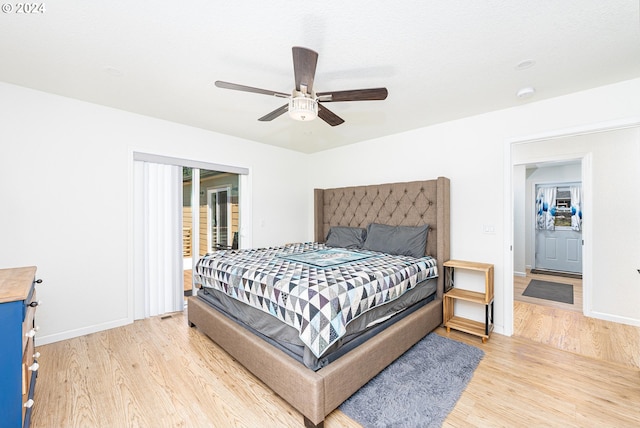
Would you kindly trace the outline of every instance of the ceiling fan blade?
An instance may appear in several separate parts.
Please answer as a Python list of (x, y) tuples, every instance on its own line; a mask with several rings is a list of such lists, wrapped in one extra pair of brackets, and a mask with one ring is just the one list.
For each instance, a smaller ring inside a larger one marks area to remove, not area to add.
[(257, 88), (227, 82), (221, 81), (216, 81), (214, 85), (220, 88), (256, 93), (280, 97), (289, 98), (290, 94)]
[(307, 48), (299, 47), (292, 47), (295, 82), (295, 90), (304, 92), (301, 88), (306, 86), (306, 93), (311, 94), (312, 92), (316, 68), (318, 57), (318, 53)]
[(261, 121), (270, 121), (282, 115), (283, 114), (288, 111), (288, 107), (289, 105), (288, 103), (284, 105), (273, 111), (262, 117), (257, 120)]
[(322, 105), (318, 103), (318, 117), (325, 121), (327, 123), (332, 126), (336, 126), (344, 123), (344, 120), (328, 109)]
[(351, 90), (317, 93), (316, 95), (321, 102), (355, 101), (379, 100), (383, 100), (387, 98), (388, 92), (386, 88), (374, 88), (370, 89), (365, 89)]

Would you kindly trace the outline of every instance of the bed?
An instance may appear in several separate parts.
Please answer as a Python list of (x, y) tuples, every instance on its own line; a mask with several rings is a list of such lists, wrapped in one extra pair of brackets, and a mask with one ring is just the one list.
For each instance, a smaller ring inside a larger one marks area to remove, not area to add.
[[(434, 266), (440, 274), (433, 278), (415, 279), (412, 291), (419, 289), (417, 284), (429, 283), (435, 290), (429, 301), (411, 306), (411, 310), (402, 311), (401, 320), (384, 321), (390, 325), (370, 331), (356, 342), (337, 352), (337, 356), (328, 362), (319, 358), (311, 362), (316, 367), (311, 367), (304, 359), (268, 340), (250, 326), (242, 326), (215, 304), (217, 291), (201, 285), (197, 295), (188, 299), (188, 321), (190, 326), (197, 327), (303, 415), (305, 426), (322, 427), (325, 417), (368, 381), (427, 334), (442, 323), (443, 263), (449, 259), (449, 180), (443, 176), (433, 180), (328, 189), (315, 189), (314, 194), (314, 243), (309, 243), (314, 251), (331, 249), (325, 241), (332, 228), (367, 228), (370, 224), (415, 227), (429, 225), (424, 255), (432, 257)], [(274, 247), (272, 257), (281, 258), (310, 250), (294, 246)], [(314, 349), (315, 354), (326, 351)]]

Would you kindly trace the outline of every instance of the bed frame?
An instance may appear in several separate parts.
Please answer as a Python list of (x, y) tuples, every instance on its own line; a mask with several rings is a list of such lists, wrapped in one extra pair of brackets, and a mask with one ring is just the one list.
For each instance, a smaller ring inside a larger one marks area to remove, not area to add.
[(234, 322), (197, 297), (188, 299), (188, 323), (197, 327), (302, 414), (306, 427), (322, 427), (326, 416), (383, 369), (435, 328), (442, 324), (442, 300), (444, 277), (443, 263), (449, 259), (449, 202), (450, 184), (448, 178), (440, 177), (435, 180), (330, 189), (314, 189), (315, 218), (315, 240), (323, 243), (331, 226), (348, 226), (365, 227), (372, 222), (394, 225), (430, 225), (425, 254), (437, 258), (439, 274), (436, 299), (320, 370), (314, 372)]

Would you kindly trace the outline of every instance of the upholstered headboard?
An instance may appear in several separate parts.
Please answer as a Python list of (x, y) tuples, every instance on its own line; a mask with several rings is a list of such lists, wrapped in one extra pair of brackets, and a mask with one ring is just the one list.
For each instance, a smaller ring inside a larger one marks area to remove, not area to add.
[(440, 275), (437, 293), (441, 294), (444, 272), (442, 264), (449, 259), (450, 215), (450, 182), (448, 178), (440, 177), (432, 180), (361, 186), (327, 189), (315, 189), (314, 194), (315, 216), (315, 242), (324, 242), (331, 226), (367, 227), (371, 223), (413, 226), (429, 224), (429, 230), (425, 254), (437, 258)]

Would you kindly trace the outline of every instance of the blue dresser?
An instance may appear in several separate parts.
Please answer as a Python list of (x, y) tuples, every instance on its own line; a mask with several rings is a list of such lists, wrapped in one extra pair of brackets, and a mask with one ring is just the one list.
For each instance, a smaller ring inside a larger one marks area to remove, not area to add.
[(36, 267), (21, 267), (23, 268), (0, 269), (0, 428), (28, 427), (34, 403), (33, 399), (38, 368), (37, 359), (38, 355), (35, 350), (35, 336), (37, 329), (35, 325), (35, 314), (37, 305), (35, 284), (42, 281), (35, 279)]

